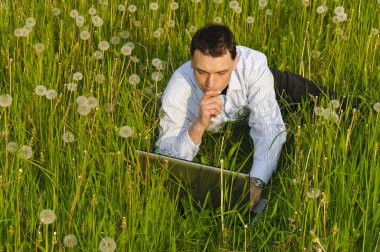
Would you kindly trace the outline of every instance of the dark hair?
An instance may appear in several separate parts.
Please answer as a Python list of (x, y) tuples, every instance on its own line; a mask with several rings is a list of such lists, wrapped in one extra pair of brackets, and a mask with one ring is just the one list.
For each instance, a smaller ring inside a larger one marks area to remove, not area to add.
[(218, 57), (223, 55), (229, 51), (233, 60), (235, 59), (236, 55), (236, 45), (235, 38), (232, 32), (228, 27), (224, 25), (214, 24), (209, 24), (197, 30), (197, 31), (194, 35), (191, 42), (191, 47), (190, 51), (192, 57), (196, 49), (200, 50), (203, 54), (212, 56), (213, 57)]

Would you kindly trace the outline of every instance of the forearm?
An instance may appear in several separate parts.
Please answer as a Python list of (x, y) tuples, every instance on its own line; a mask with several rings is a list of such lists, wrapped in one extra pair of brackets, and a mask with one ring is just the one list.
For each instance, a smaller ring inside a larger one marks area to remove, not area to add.
[(188, 134), (190, 138), (194, 144), (198, 145), (201, 143), (202, 137), (206, 129), (197, 121), (197, 120), (193, 122), (193, 123), (188, 130)]

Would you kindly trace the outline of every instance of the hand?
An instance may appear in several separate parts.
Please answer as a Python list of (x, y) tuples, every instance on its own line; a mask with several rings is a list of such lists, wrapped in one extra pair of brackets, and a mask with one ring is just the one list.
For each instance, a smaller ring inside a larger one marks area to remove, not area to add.
[(252, 211), (254, 207), (260, 200), (261, 194), (263, 189), (255, 186), (256, 185), (251, 184), (250, 187), (250, 211)]
[(204, 93), (204, 94), (200, 102), (199, 107), (199, 113), (196, 122), (204, 130), (206, 130), (210, 124), (212, 118), (218, 116), (221, 111), (222, 107), (222, 103), (218, 97), (220, 95), (220, 91), (218, 90), (209, 90)]

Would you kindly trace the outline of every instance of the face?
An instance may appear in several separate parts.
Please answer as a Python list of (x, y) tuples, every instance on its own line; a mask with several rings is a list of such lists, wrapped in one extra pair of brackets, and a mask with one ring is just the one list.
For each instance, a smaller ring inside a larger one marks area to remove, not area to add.
[(197, 83), (200, 88), (204, 92), (208, 90), (217, 90), (221, 91), (226, 88), (230, 80), (231, 75), (233, 70), (236, 69), (238, 56), (235, 57), (235, 60), (232, 59), (229, 51), (227, 53), (219, 57), (211, 57), (213, 56), (203, 54), (200, 50), (196, 49), (191, 60), (191, 63)]

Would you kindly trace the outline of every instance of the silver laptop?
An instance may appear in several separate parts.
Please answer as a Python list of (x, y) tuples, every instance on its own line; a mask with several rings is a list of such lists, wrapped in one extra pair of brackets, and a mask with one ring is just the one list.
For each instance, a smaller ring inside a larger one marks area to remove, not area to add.
[[(174, 197), (178, 195), (180, 198), (185, 196), (193, 199), (201, 206), (208, 205), (214, 208), (221, 207), (221, 169), (216, 167), (201, 164), (154, 153), (136, 150), (141, 167), (151, 166), (165, 168), (169, 169), (170, 173), (168, 187), (170, 194)], [(246, 174), (235, 172), (223, 168), (223, 197), (225, 211), (237, 208), (244, 211), (248, 211), (249, 207), (249, 176)], [(265, 208), (266, 202), (262, 201), (255, 207), (254, 212), (259, 211)]]

